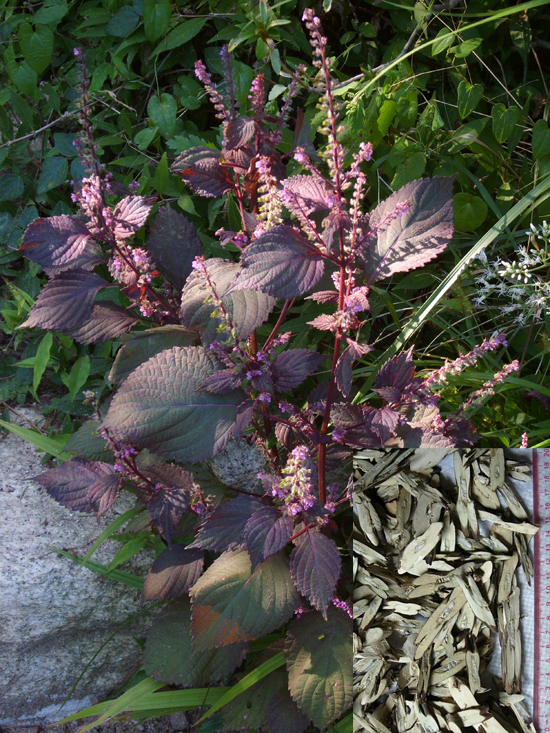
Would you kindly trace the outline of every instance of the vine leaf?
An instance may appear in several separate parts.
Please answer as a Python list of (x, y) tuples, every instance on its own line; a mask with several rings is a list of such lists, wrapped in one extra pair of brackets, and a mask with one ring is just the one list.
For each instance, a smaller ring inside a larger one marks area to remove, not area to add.
[(121, 383), (124, 379), (140, 365), (156, 354), (176, 346), (189, 346), (194, 343), (195, 337), (188, 329), (177, 325), (167, 325), (121, 337), (122, 345), (117, 354), (108, 379), (115, 384)]
[(285, 654), (289, 676), (289, 689), (291, 696), (301, 710), (322, 730), (344, 713), (352, 703), (352, 668), (353, 664), (352, 643), (352, 621), (344, 610), (330, 606), (326, 621), (319, 612), (308, 613), (294, 620), (290, 623), (285, 644)]
[[(376, 242), (362, 247), (359, 252), (365, 269), (367, 284), (383, 279), (396, 272), (406, 272), (422, 266), (433, 259), (445, 249), (452, 237), (454, 229), (453, 225), (452, 178), (436, 177), (412, 181), (391, 195), (374, 209), (370, 217), (369, 224), (372, 229), (378, 228)], [(406, 201), (410, 204), (407, 211), (399, 215), (395, 214), (397, 205)]]
[(33, 478), (44, 488), (50, 496), (67, 508), (88, 513), (93, 511), (93, 506), (88, 497), (88, 490), (100, 479), (111, 476), (115, 473), (113, 466), (106, 463), (89, 461), (81, 458), (74, 458)]
[(289, 619), (297, 608), (299, 598), (291, 579), (287, 560), (282, 553), (274, 554), (252, 573), (250, 558), (246, 550), (238, 550), (224, 553), (212, 564), (191, 589), (193, 609), (193, 627), (194, 643), (197, 650), (214, 648), (239, 641), (253, 640), (275, 630)]
[(314, 373), (326, 357), (309, 349), (288, 349), (280, 353), (273, 362), (272, 368), (275, 388), (281, 392), (291, 391), (300, 385), (310, 374)]
[(139, 196), (128, 196), (123, 199), (117, 204), (113, 213), (113, 233), (120, 238), (127, 238), (133, 236), (145, 223), (148, 217), (153, 204), (154, 200)]
[(186, 280), (192, 270), (192, 263), (195, 257), (202, 254), (202, 246), (195, 227), (185, 216), (167, 206), (160, 209), (151, 227), (147, 243), (147, 248), (155, 264), (180, 293), (183, 288)]
[[(229, 317), (237, 330), (237, 340), (243, 340), (266, 321), (277, 300), (264, 293), (253, 290), (242, 290), (228, 294), (228, 289), (239, 270), (239, 265), (219, 258), (211, 258), (205, 262), (208, 275)], [(204, 276), (197, 271), (189, 277), (182, 293), (180, 316), (182, 323), (189, 328), (198, 330), (204, 344), (208, 345), (214, 341), (223, 339), (223, 335), (219, 331), (226, 323), (220, 318), (211, 316), (217, 307), (211, 303), (204, 303), (211, 293), (205, 288)]]
[(52, 275), (58, 272), (76, 267), (90, 269), (100, 261), (102, 256), (101, 250), (91, 240), (90, 233), (85, 223), (75, 217), (63, 215), (46, 218), (38, 218), (28, 226), (24, 234), (20, 249), (28, 259), (41, 265), (48, 274)]
[(324, 269), (323, 255), (317, 248), (291, 227), (281, 225), (274, 227), (251, 242), (242, 254), (240, 262), (241, 268), (229, 291), (252, 289), (258, 290), (279, 298), (291, 298), (301, 296), (313, 288), (321, 279)]
[(317, 531), (308, 529), (296, 541), (296, 545), (290, 556), (290, 569), (293, 580), (300, 593), (327, 619), (327, 609), (333, 600), (336, 587), (341, 571), (341, 558), (336, 543), (325, 535)]
[(80, 268), (69, 271), (62, 272), (50, 280), (42, 290), (31, 310), (28, 318), (20, 327), (34, 327), (57, 331), (62, 331), (75, 329), (84, 323), (91, 315), (95, 298), (98, 292), (109, 284), (106, 280), (93, 273)]
[(80, 343), (88, 344), (108, 341), (119, 337), (124, 333), (128, 331), (139, 319), (119, 306), (109, 301), (104, 301), (95, 304), (92, 311), (90, 318), (83, 323), (76, 329), (66, 331), (67, 336)]
[(154, 562), (145, 580), (141, 596), (141, 602), (159, 601), (171, 598), (176, 598), (188, 592), (201, 575), (204, 563), (204, 555), (202, 551), (197, 549), (190, 549), (179, 544), (172, 544), (160, 553)]
[(197, 347), (175, 347), (154, 356), (135, 370), (125, 381), (115, 396), (105, 419), (104, 426), (113, 429), (115, 434), (141, 448), (146, 448), (166, 458), (184, 462), (195, 463), (212, 457), (226, 445), (235, 427), (237, 408), (245, 397), (239, 389), (227, 394), (216, 395), (200, 390), (206, 379), (219, 370), (219, 364), (211, 353)]
[(187, 595), (170, 602), (155, 619), (146, 639), (144, 663), (146, 672), (156, 680), (169, 684), (176, 684), (185, 687), (207, 686), (229, 676), (242, 662), (248, 649), (248, 643), (241, 642), (225, 646), (219, 649), (199, 650), (193, 646), (191, 631), (191, 610), (189, 598)]
[(236, 549), (244, 544), (244, 531), (249, 519), (262, 505), (258, 497), (239, 495), (216, 508), (200, 529), (196, 538), (190, 547), (219, 551), (223, 551)]
[(291, 518), (284, 515), (274, 506), (268, 506), (262, 505), (247, 521), (244, 531), (244, 538), (251, 560), (253, 570), (265, 559), (281, 550), (289, 541), (292, 535), (293, 525)]

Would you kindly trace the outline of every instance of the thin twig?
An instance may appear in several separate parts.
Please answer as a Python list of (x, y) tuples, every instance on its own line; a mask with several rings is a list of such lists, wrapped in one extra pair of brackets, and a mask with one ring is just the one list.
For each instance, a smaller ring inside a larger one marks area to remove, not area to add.
[(38, 432), (42, 435), (47, 436), (47, 431), (45, 431), (41, 428), (35, 423), (31, 420), (20, 413), (13, 408), (3, 400), (0, 400), (0, 403), (7, 409), (20, 419), (28, 423)]
[(27, 134), (23, 136), (6, 142), (0, 145), (0, 149), (1, 148), (20, 142), (24, 140), (32, 138), (49, 128), (54, 126), (61, 121), (77, 113), (75, 112), (65, 112), (62, 116), (38, 129)]

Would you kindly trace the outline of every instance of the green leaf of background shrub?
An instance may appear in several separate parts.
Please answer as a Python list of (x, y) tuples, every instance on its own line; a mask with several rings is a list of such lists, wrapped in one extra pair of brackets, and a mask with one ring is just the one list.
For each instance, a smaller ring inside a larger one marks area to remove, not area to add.
[(166, 138), (170, 138), (174, 136), (177, 110), (177, 105), (174, 97), (170, 94), (164, 93), (160, 95), (160, 99), (156, 96), (151, 97), (148, 103), (147, 110), (149, 115), (159, 130), (162, 136)]
[(53, 32), (48, 26), (40, 25), (33, 29), (30, 23), (24, 21), (19, 28), (19, 41), (23, 55), (28, 64), (40, 75), (49, 65), (53, 54), (54, 40)]
[(483, 86), (480, 84), (473, 85), (464, 80), (458, 85), (458, 109), (460, 117), (463, 119), (469, 115), (475, 110), (479, 102), (483, 96)]
[(497, 104), (491, 109), (492, 127), (495, 137), (499, 143), (505, 142), (515, 129), (519, 121), (521, 114), (521, 108), (514, 106), (507, 109), (504, 104)]
[(548, 123), (543, 119), (536, 121), (533, 129), (532, 144), (532, 151), (534, 160), (537, 160), (550, 154), (550, 131), (548, 128)]
[(10, 201), (19, 198), (23, 192), (24, 188), (23, 182), (20, 176), (8, 173), (0, 178), (0, 201)]
[(164, 33), (169, 26), (171, 14), (171, 5), (169, 0), (144, 0), (143, 5), (143, 16), (146, 39), (152, 43), (156, 42)]
[(488, 213), (488, 207), (485, 201), (480, 197), (466, 193), (458, 193), (453, 197), (455, 216), (454, 220), (456, 229), (466, 232), (474, 231), (484, 222)]
[(106, 27), (107, 33), (116, 37), (125, 38), (135, 30), (140, 21), (140, 17), (132, 6), (126, 5), (118, 10), (108, 23)]
[(37, 184), (37, 193), (40, 194), (51, 190), (62, 184), (66, 180), (68, 173), (68, 164), (66, 158), (59, 156), (48, 158), (44, 161), (40, 175)]

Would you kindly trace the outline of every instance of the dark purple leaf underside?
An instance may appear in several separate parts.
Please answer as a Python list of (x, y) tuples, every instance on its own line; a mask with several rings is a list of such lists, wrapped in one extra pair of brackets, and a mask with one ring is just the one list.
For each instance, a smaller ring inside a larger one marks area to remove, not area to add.
[[(389, 222), (377, 232), (376, 241), (365, 248), (361, 254), (365, 270), (367, 284), (383, 279), (396, 272), (404, 272), (421, 267), (441, 253), (447, 246), (452, 237), (454, 230), (453, 221), (452, 178), (436, 177), (414, 181), (404, 186), (375, 208), (371, 215), (369, 225), (374, 228), (385, 220)], [(409, 201), (409, 210), (399, 216), (393, 216), (397, 205)]]
[(207, 379), (201, 389), (202, 389), (214, 394), (225, 394), (240, 386), (242, 379), (239, 375), (235, 375), (232, 370), (228, 369), (217, 372)]
[(254, 120), (245, 116), (238, 116), (228, 123), (225, 130), (225, 149), (229, 151), (238, 148), (245, 146), (250, 139), (254, 135), (255, 125)]
[(272, 367), (275, 387), (279, 392), (291, 391), (301, 384), (309, 375), (315, 372), (326, 357), (308, 349), (287, 349), (279, 354), (274, 361)]
[(120, 473), (116, 472), (103, 476), (93, 483), (88, 490), (87, 497), (88, 502), (94, 507), (98, 515), (98, 519), (114, 504), (120, 492)]
[(412, 359), (412, 354), (413, 348), (412, 348), (393, 357), (383, 364), (379, 371), (375, 381), (374, 390), (385, 401), (391, 404), (395, 404), (399, 402), (407, 388), (413, 385), (415, 373), (415, 366)]
[(244, 532), (244, 540), (251, 559), (252, 569), (256, 568), (263, 560), (282, 549), (288, 542), (292, 536), (293, 524), (291, 519), (283, 515), (275, 506), (261, 506), (247, 521)]
[(25, 232), (21, 245), (22, 252), (29, 259), (41, 265), (45, 271), (52, 274), (75, 267), (82, 267), (86, 269), (86, 264), (95, 266), (101, 257), (101, 251), (91, 240), (89, 231), (85, 223), (75, 217), (63, 215), (46, 218), (40, 218), (31, 223)]
[(141, 602), (159, 601), (180, 596), (187, 592), (195, 583), (201, 575), (204, 563), (204, 555), (202, 551), (197, 549), (190, 549), (179, 544), (172, 544), (160, 553), (154, 562), (145, 580), (141, 596)]
[(232, 188), (232, 184), (228, 170), (221, 165), (217, 157), (208, 157), (202, 159), (179, 173), (185, 183), (191, 187), (195, 193), (205, 197), (217, 197), (222, 195)]
[(190, 472), (174, 464), (166, 464), (158, 463), (147, 467), (143, 472), (145, 476), (156, 484), (162, 485), (163, 488), (174, 489), (182, 489), (191, 493), (194, 489), (194, 477)]
[(148, 508), (151, 518), (152, 524), (157, 527), (163, 538), (170, 544), (174, 536), (179, 521), (189, 505), (189, 495), (185, 490), (177, 488), (165, 490), (161, 488), (157, 492), (153, 499), (148, 503)]
[(78, 458), (74, 458), (34, 478), (47, 492), (54, 499), (64, 506), (75, 511), (89, 512), (93, 511), (93, 507), (88, 498), (88, 490), (100, 479), (114, 475), (114, 470), (111, 465), (100, 462), (94, 462)]
[(253, 241), (245, 250), (241, 258), (241, 269), (229, 291), (253, 289), (261, 291), (278, 298), (291, 298), (303, 295), (313, 288), (319, 281), (322, 276), (324, 268), (323, 256), (317, 248), (292, 228), (282, 225), (273, 228)]
[(223, 551), (236, 549), (244, 544), (244, 531), (249, 519), (262, 505), (258, 498), (246, 495), (239, 495), (218, 507), (208, 518), (199, 531), (197, 537), (190, 547), (219, 551)]
[(77, 328), (90, 318), (97, 293), (109, 284), (104, 279), (95, 274), (82, 269), (76, 269), (67, 272), (63, 272), (51, 279), (41, 292), (31, 310), (28, 318), (20, 327), (34, 327), (57, 331), (73, 330)]
[(299, 543), (292, 552), (290, 558), (290, 568), (293, 581), (300, 592), (316, 609), (320, 611), (325, 619), (327, 618), (327, 610), (333, 598), (341, 570), (341, 557), (335, 542), (319, 532), (308, 530), (298, 539)]
[(312, 211), (323, 210), (329, 208), (326, 201), (327, 193), (324, 182), (309, 175), (296, 175), (284, 180), (282, 198), (283, 202), (288, 202), (292, 211), (297, 204), (308, 216)]
[(188, 276), (192, 271), (192, 263), (195, 257), (202, 254), (202, 246), (194, 225), (183, 215), (166, 206), (159, 211), (151, 227), (147, 245), (148, 250), (155, 264), (178, 291), (182, 290)]
[(121, 200), (116, 206), (113, 215), (113, 231), (116, 236), (120, 238), (127, 238), (132, 236), (145, 224), (153, 204), (153, 201), (140, 196), (130, 196)]
[(170, 169), (173, 173), (181, 173), (199, 161), (212, 158), (221, 158), (222, 156), (221, 152), (207, 146), (195, 146), (181, 153), (174, 161)]
[(66, 331), (67, 335), (77, 342), (88, 344), (102, 342), (120, 337), (122, 334), (127, 332), (139, 319), (114, 303), (108, 301), (104, 301), (95, 304), (89, 319), (79, 326), (77, 329)]
[(353, 362), (357, 359), (373, 350), (371, 346), (358, 343), (349, 338), (346, 339), (348, 345), (340, 356), (337, 363), (335, 375), (337, 385), (341, 392), (346, 398), (350, 395), (352, 383), (352, 376)]

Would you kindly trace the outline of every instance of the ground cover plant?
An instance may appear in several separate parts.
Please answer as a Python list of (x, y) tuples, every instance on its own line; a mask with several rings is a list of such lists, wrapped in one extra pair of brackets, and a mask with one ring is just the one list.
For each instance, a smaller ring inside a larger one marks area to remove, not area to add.
[[(434, 308), (455, 285), (466, 264), (461, 249), (467, 248), (469, 261), (538, 200), (525, 195), (510, 210), (510, 217), (476, 243), (459, 239), (453, 221), (463, 202), (455, 187), (467, 187), (458, 167), (473, 163), (466, 155), (441, 168), (434, 100), (425, 102), (422, 124), (413, 100), (422, 87), (407, 88), (407, 59), (391, 61), (407, 42), (385, 48), (387, 68), (350, 79), (331, 55), (315, 14), (307, 10), (303, 20), (312, 42), (310, 63), (275, 52), (287, 19), (260, 2), (252, 29), (246, 16), (219, 31), (237, 53), (253, 37), (261, 69), (246, 71), (225, 46), (195, 63), (196, 86), (180, 81), (198, 103), (204, 86), (219, 120), (176, 134), (177, 108), (160, 85), (149, 110), (149, 122), (133, 139), (155, 154), (159, 165), (123, 179), (101, 165), (110, 156), (98, 146), (86, 49), (71, 50), (77, 93), (73, 100), (81, 127), (71, 145), (82, 168), (67, 209), (36, 218), (25, 230), (19, 254), (49, 278), (13, 324), (40, 331), (37, 343), (76, 345), (71, 395), (93, 418), (70, 438), (41, 444), (64, 461), (38, 479), (53, 497), (75, 510), (105, 513), (123, 489), (137, 494), (136, 516), (117, 538), (124, 544), (109, 569), (115, 578), (142, 588), (144, 601), (169, 601), (155, 621), (145, 646), (145, 678), (118, 700), (92, 709), (106, 718), (125, 711), (136, 716), (214, 705), (200, 730), (288, 726), (347, 729), (349, 714), (336, 723), (351, 702), (350, 519), (347, 474), (338, 471), (355, 448), (467, 446), (478, 441), (488, 413), (520, 364), (506, 345), (509, 335), (482, 322), (459, 339), (464, 355), (446, 347), (417, 374), (412, 349), (397, 351), (428, 317), (439, 323)], [(266, 463), (259, 485), (223, 487), (198, 463), (221, 450), (232, 436), (261, 444)], [(418, 312), (398, 311), (400, 295), (393, 286), (434, 272), (441, 266), (448, 273)], [(408, 157), (389, 159), (384, 140), (402, 136), (404, 105), (411, 108), (406, 144), (417, 137), (426, 167), (411, 167)], [(118, 565), (151, 543), (159, 554), (146, 581), (117, 571)], [(341, 63), (350, 63), (371, 41), (377, 22), (353, 25), (357, 40)], [(94, 385), (85, 373), (97, 349), (110, 364)], [(384, 198), (379, 188), (390, 173), (394, 193)], [(236, 670), (241, 679), (228, 690), (219, 686)], [(283, 63), (288, 70), (287, 84), (274, 84)], [(523, 425), (503, 436), (520, 443)], [(510, 424), (498, 413), (488, 430)], [(414, 24), (420, 31), (432, 18), (421, 14)], [(458, 30), (439, 41), (449, 50)], [(302, 663), (311, 656), (313, 672), (304, 675)], [(173, 646), (174, 629), (181, 630), (181, 648)], [(378, 78), (380, 86), (369, 100), (369, 84)], [(154, 37), (143, 10), (144, 34)], [(191, 689), (161, 691), (167, 684)], [(474, 152), (477, 166), (486, 148)]]

